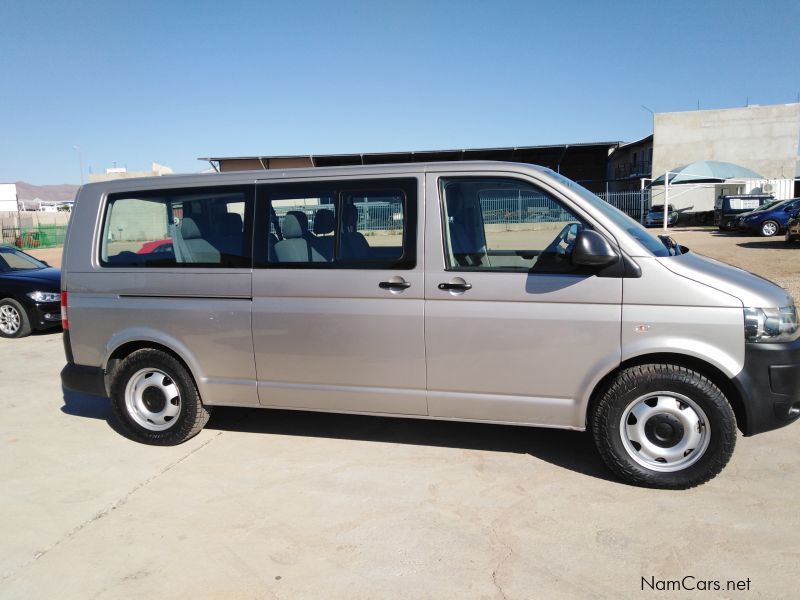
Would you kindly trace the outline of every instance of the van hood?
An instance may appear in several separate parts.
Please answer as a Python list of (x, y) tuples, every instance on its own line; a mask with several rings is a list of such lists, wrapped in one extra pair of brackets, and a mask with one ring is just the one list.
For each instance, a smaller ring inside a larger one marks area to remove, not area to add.
[(753, 307), (766, 308), (793, 305), (794, 301), (789, 293), (772, 281), (752, 273), (717, 260), (690, 252), (685, 254), (657, 259), (664, 267), (676, 274), (698, 282), (738, 298), (745, 307)]

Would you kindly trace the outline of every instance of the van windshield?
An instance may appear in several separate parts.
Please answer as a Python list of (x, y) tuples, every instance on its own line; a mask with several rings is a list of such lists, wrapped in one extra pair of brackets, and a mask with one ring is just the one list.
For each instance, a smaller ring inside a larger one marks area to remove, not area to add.
[(564, 185), (577, 193), (592, 206), (631, 236), (655, 256), (660, 257), (667, 257), (672, 254), (666, 246), (656, 237), (651, 234), (639, 223), (618, 209), (612, 206), (582, 186), (558, 173), (548, 169), (548, 173)]

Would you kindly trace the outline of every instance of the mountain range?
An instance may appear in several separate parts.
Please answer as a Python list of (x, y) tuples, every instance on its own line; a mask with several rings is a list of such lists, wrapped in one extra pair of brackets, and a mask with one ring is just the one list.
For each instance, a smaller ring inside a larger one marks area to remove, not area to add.
[(19, 200), (32, 200), (36, 198), (46, 201), (57, 201), (74, 200), (76, 193), (80, 186), (72, 184), (45, 185), (39, 186), (20, 181), (15, 182), (17, 189), (17, 195)]

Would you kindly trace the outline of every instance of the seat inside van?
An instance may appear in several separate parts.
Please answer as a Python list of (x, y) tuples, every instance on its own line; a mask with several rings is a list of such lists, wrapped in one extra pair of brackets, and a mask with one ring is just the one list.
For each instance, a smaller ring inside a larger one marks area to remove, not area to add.
[(184, 258), (183, 262), (200, 263), (218, 263), (220, 260), (220, 251), (205, 239), (194, 219), (190, 217), (183, 219), (180, 226), (180, 232), (183, 244), (182, 251), (188, 255)]
[(313, 233), (315, 237), (312, 242), (319, 253), (329, 262), (333, 260), (335, 244), (335, 240), (333, 235), (336, 225), (335, 213), (329, 209), (318, 209), (314, 216)]
[(371, 248), (364, 235), (358, 231), (357, 227), (358, 219), (358, 208), (350, 203), (343, 206), (342, 215), (342, 231), (340, 237), (340, 252), (342, 258), (355, 259), (360, 259), (369, 258), (371, 253)]
[(283, 239), (275, 243), (273, 250), (276, 261), (280, 263), (307, 262), (329, 262), (313, 245), (311, 239), (312, 234), (308, 230), (308, 221), (306, 215), (298, 211), (290, 211), (284, 219), (282, 227)]
[(450, 245), (454, 260), (458, 265), (467, 267), (488, 266), (488, 255), (484, 233), (484, 227), (481, 214), (480, 206), (476, 195), (470, 194), (469, 198), (462, 194), (462, 185), (450, 185), (445, 189), (448, 221), (449, 227)]

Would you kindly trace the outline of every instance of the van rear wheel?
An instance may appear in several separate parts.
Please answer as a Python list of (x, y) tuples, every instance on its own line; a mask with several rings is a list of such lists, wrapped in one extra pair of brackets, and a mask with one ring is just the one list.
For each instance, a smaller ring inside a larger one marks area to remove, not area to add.
[(668, 364), (647, 364), (624, 369), (602, 394), (591, 416), (591, 425), (596, 445), (605, 462), (614, 473), (627, 482), (648, 487), (671, 489), (686, 489), (702, 484), (716, 476), (728, 462), (734, 449), (736, 438), (736, 421), (732, 408), (719, 388), (700, 374), (687, 368)]
[(210, 409), (203, 405), (195, 383), (190, 373), (175, 357), (163, 351), (154, 349), (142, 349), (131, 354), (123, 360), (113, 374), (111, 385), (111, 398), (113, 411), (120, 427), (130, 438), (143, 443), (155, 445), (174, 445), (182, 443), (199, 433), (210, 417)]

